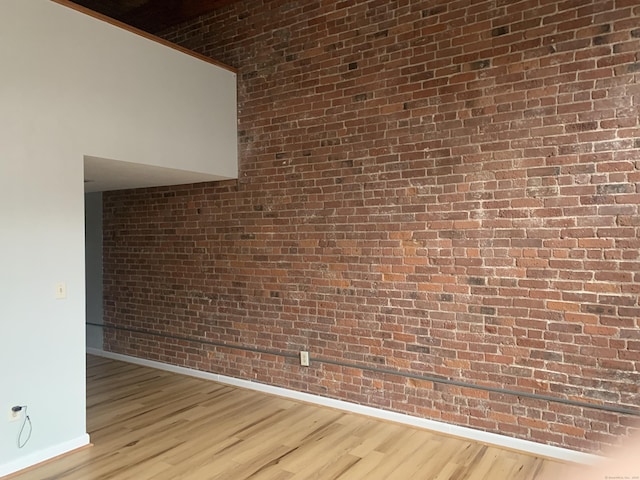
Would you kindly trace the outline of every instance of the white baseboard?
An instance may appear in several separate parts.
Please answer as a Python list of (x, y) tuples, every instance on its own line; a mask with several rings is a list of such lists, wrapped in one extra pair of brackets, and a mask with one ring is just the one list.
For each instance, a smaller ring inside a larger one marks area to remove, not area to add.
[(90, 439), (88, 433), (76, 438), (30, 454), (10, 462), (0, 465), (0, 478), (20, 471), (44, 462), (77, 449), (84, 447), (90, 444)]
[(284, 397), (386, 420), (478, 442), (519, 451), (533, 455), (582, 464), (594, 464), (604, 459), (600, 456), (526, 440), (519, 439), (466, 427), (449, 424), (444, 422), (426, 419), (372, 407), (360, 405), (349, 402), (260, 383), (192, 369), (91, 348), (87, 348), (87, 353), (95, 355), (204, 379)]

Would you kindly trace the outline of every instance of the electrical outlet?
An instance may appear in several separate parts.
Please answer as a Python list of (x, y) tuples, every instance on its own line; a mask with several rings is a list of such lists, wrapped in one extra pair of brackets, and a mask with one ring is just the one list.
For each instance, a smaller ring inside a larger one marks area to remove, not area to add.
[(309, 366), (310, 364), (309, 352), (307, 351), (301, 351), (300, 354), (300, 362), (301, 366)]
[(18, 411), (14, 411), (12, 407), (9, 410), (9, 417), (8, 422), (13, 422), (20, 421), (23, 417), (24, 408)]

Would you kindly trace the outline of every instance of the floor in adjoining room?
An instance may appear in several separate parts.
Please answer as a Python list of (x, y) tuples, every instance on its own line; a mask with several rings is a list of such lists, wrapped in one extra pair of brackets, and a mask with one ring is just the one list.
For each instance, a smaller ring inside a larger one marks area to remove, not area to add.
[(203, 479), (252, 480), (327, 479), (523, 480), (540, 478), (560, 466), (557, 462), (402, 425), (187, 376), (94, 356), (87, 356), (87, 423), (93, 446), (13, 477), (19, 480), (72, 479), (156, 479)]

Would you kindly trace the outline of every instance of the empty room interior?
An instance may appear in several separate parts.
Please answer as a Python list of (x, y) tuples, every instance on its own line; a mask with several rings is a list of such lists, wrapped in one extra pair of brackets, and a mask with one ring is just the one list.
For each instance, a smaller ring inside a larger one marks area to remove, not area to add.
[(640, 478), (640, 220), (640, 0), (77, 0), (4, 0), (0, 4), (0, 197), (2, 286), (0, 352), (0, 479), (325, 479), (526, 480)]

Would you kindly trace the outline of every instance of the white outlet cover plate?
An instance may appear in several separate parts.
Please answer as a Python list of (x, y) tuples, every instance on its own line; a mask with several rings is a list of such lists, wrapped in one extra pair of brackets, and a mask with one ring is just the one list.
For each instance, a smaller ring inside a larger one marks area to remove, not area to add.
[(300, 354), (300, 360), (301, 366), (309, 366), (310, 362), (309, 356), (309, 352), (307, 351), (301, 351)]

